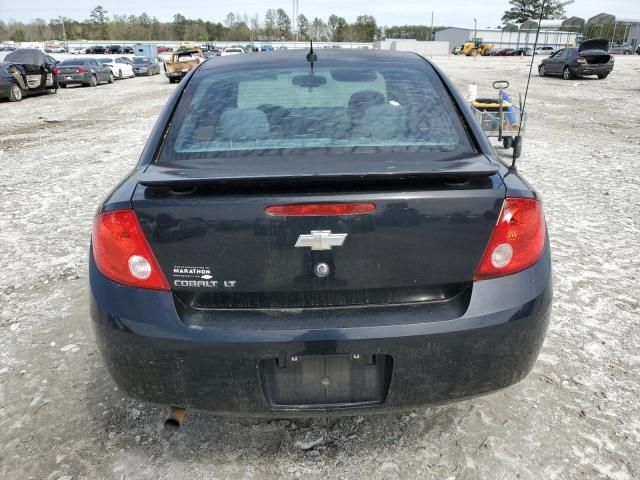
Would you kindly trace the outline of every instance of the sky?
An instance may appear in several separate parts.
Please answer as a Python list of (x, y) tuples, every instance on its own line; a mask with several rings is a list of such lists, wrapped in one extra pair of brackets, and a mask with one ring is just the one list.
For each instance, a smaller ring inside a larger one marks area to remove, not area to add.
[[(108, 11), (108, 15), (139, 14), (144, 12), (163, 21), (170, 21), (175, 13), (180, 13), (187, 17), (222, 22), (228, 12), (252, 15), (258, 13), (262, 20), (268, 8), (284, 8), (291, 17), (292, 1), (266, 0), (188, 0), (182, 3), (171, 0), (90, 0), (86, 2), (79, 0), (39, 0), (24, 2), (13, 0), (0, 0), (0, 19), (6, 21), (13, 19), (26, 22), (36, 18), (50, 19), (62, 16), (80, 20), (88, 18), (90, 10), (99, 3)], [(374, 16), (379, 25), (430, 24), (433, 10), (435, 25), (473, 27), (473, 17), (477, 18), (479, 28), (498, 26), (504, 12), (508, 7), (508, 0), (455, 0), (434, 2), (410, 0), (352, 0), (348, 2), (341, 0), (298, 0), (299, 12), (311, 19), (317, 16), (325, 20), (334, 13), (352, 22), (358, 15), (367, 14)], [(620, 17), (640, 18), (640, 0), (576, 0), (566, 8), (567, 15), (588, 18), (604, 11)]]

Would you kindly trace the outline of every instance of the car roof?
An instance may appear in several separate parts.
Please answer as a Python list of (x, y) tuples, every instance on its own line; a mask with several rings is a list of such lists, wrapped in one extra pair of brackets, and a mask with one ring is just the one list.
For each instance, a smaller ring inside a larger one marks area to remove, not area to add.
[[(365, 49), (323, 49), (315, 51), (317, 58), (315, 65), (322, 66), (324, 60), (335, 65), (343, 63), (350, 66), (372, 66), (372, 64), (397, 63), (410, 64), (417, 66), (424, 65), (425, 59), (414, 53), (385, 50)], [(306, 64), (307, 49), (290, 49), (275, 51), (266, 55), (245, 55), (222, 57), (213, 61), (204, 62), (195, 74), (223, 67), (236, 67), (241, 68), (253, 65), (258, 66), (286, 66), (290, 67), (298, 64), (302, 65)]]

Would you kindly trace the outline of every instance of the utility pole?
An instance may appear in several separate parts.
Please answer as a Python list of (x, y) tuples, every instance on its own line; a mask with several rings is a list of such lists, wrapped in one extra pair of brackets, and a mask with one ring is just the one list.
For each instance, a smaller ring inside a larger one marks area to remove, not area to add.
[(474, 33), (473, 38), (474, 44), (475, 44), (477, 36), (477, 20), (478, 19), (474, 18)]
[(59, 19), (61, 23), (62, 27), (63, 41), (66, 45), (67, 37), (66, 39), (66, 34), (64, 20), (62, 16), (60, 16)]
[(432, 10), (431, 15), (431, 20), (430, 35), (428, 40), (430, 41), (434, 40), (433, 35), (434, 17), (434, 13)]
[[(299, 25), (298, 25), (297, 24), (298, 10), (298, 0), (292, 0), (292, 10), (293, 12), (291, 24), (292, 33), (292, 37), (296, 42), (298, 38), (298, 32)], [(298, 26), (296, 29), (296, 25)]]

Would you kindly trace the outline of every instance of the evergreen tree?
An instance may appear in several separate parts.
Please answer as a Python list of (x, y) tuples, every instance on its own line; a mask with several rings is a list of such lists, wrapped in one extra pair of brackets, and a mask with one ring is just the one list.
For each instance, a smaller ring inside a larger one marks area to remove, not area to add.
[(501, 18), (504, 23), (510, 22), (521, 23), (530, 19), (539, 19), (543, 1), (544, 1), (544, 8), (543, 19), (558, 19), (565, 18), (565, 6), (572, 4), (574, 0), (508, 0), (510, 7)]

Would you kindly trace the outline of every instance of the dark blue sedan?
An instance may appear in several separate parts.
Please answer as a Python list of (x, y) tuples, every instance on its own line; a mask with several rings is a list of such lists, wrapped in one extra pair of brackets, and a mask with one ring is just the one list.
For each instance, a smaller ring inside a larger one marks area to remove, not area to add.
[(521, 176), (498, 159), (462, 96), (435, 65), (414, 53), (329, 49), (314, 54), (299, 50), (279, 51), (269, 55), (239, 55), (201, 64), (179, 84), (157, 122), (136, 167), (103, 202), (95, 219), (90, 255), (91, 315), (97, 341), (109, 371), (121, 389), (133, 397), (173, 407), (169, 425), (178, 425), (186, 408), (206, 409), (221, 414), (278, 416), (391, 411), (444, 403), (492, 392), (520, 381), (532, 369), (546, 334), (552, 298), (550, 250), (541, 200)]

